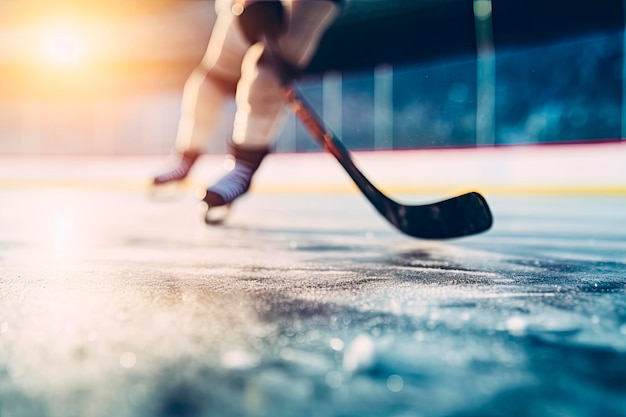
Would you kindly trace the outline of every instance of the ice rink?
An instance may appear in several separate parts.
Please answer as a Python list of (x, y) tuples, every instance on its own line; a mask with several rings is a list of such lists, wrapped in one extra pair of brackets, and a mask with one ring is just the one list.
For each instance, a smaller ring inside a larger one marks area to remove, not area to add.
[[(355, 191), (334, 161), (313, 153), (308, 159), (320, 158), (316, 175), (296, 173), (276, 159), (268, 160), (256, 189), (238, 203), (225, 227), (205, 227), (191, 188), (173, 198), (151, 198), (142, 184), (165, 159), (144, 159), (139, 165), (85, 160), (2, 158), (0, 177), (0, 416), (8, 417), (393, 416), (590, 416), (626, 417), (626, 195), (616, 191), (624, 186), (623, 156), (610, 151), (598, 157), (598, 169), (583, 174), (575, 154), (547, 177), (540, 158), (533, 158), (535, 171), (516, 177), (510, 157), (490, 158), (511, 171), (498, 171), (498, 166), (483, 164), (482, 176), (427, 175), (432, 158), (403, 169), (415, 175), (395, 175), (406, 182), (392, 184), (377, 169), (365, 170), (399, 200), (419, 203), (475, 184), (491, 204), (495, 222), (488, 233), (456, 240), (428, 241), (401, 236)], [(578, 187), (562, 193), (549, 192), (573, 183)], [(331, 177), (330, 183), (316, 183), (322, 172)], [(588, 159), (601, 147), (585, 150)], [(481, 163), (477, 158), (464, 158), (467, 164)], [(432, 184), (410, 190), (407, 184)], [(572, 175), (589, 180), (581, 185)]]

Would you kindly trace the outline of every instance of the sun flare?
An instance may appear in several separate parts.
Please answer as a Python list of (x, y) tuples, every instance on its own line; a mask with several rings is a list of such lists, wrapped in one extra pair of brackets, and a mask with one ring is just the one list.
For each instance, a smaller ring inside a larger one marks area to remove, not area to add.
[(79, 36), (66, 32), (55, 31), (44, 35), (45, 55), (49, 62), (60, 65), (70, 65), (77, 64), (82, 58), (84, 51), (84, 47)]

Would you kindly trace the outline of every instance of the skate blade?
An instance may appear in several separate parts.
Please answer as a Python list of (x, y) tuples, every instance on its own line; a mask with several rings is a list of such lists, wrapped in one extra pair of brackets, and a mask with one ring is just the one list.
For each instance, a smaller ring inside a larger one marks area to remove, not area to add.
[(204, 221), (206, 225), (212, 226), (216, 226), (224, 224), (231, 211), (231, 204), (215, 207), (209, 207), (205, 204), (205, 208)]

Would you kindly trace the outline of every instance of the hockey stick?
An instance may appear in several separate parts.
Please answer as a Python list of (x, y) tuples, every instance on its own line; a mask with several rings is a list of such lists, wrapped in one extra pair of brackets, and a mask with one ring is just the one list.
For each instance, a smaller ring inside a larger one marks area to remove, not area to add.
[(419, 205), (405, 205), (392, 200), (375, 187), (355, 165), (349, 151), (338, 137), (326, 126), (296, 89), (294, 78), (299, 71), (283, 58), (275, 39), (270, 36), (263, 36), (262, 41), (265, 46), (261, 59), (265, 59), (273, 68), (284, 90), (286, 99), (296, 115), (320, 146), (332, 154), (346, 171), (364, 195), (382, 216), (400, 231), (412, 237), (427, 239), (441, 239), (461, 237), (480, 233), (489, 229), (493, 222), (492, 215), (484, 197), (476, 192), (471, 192), (434, 203)]
[(296, 91), (293, 82), (284, 86), (287, 99), (299, 119), (319, 144), (336, 158), (358, 187), (379, 213), (400, 231), (412, 237), (427, 239), (443, 239), (460, 237), (479, 233), (488, 230), (491, 226), (493, 221), (489, 207), (483, 196), (476, 192), (471, 192), (434, 203), (421, 205), (404, 205), (390, 199), (374, 186), (355, 165), (348, 150), (339, 138), (325, 125), (308, 104)]

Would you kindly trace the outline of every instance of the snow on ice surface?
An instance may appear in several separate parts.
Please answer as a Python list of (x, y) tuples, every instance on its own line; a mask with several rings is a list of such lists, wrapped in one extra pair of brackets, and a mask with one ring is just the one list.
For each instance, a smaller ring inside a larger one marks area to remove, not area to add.
[(136, 192), (64, 189), (22, 190), (0, 190), (2, 213), (0, 220), (0, 407), (1, 417), (78, 416), (524, 416), (626, 416), (626, 278), (626, 200), (622, 197), (489, 197), (496, 221), (491, 232), (475, 237), (441, 242), (420, 241), (399, 235), (358, 195), (253, 194), (237, 205), (227, 227), (205, 228), (192, 196), (157, 203)]

